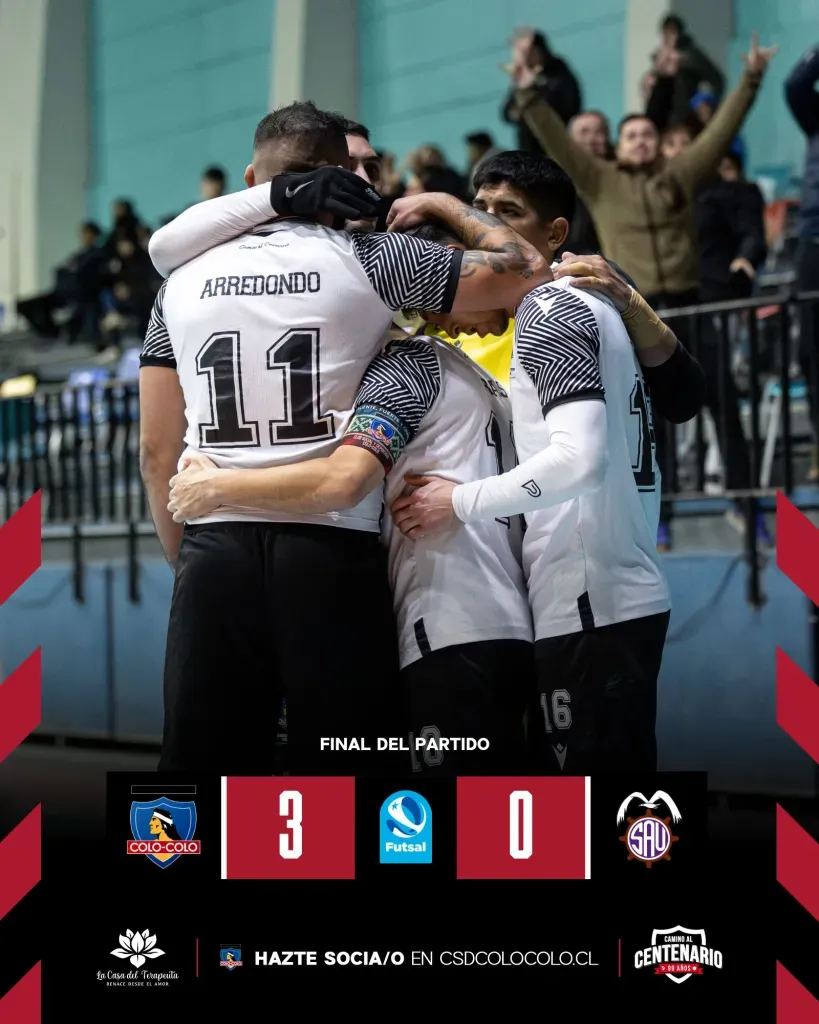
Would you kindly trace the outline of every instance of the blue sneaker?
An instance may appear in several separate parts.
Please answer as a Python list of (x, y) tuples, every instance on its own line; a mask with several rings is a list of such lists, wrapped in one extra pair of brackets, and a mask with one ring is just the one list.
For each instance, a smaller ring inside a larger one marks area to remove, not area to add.
[(657, 539), (657, 547), (660, 552), (666, 552), (670, 551), (672, 546), (670, 525), (666, 523), (660, 523), (659, 525)]
[(760, 512), (756, 517), (756, 536), (757, 542), (765, 546), (773, 547), (774, 543), (773, 539), (768, 529), (764, 515)]

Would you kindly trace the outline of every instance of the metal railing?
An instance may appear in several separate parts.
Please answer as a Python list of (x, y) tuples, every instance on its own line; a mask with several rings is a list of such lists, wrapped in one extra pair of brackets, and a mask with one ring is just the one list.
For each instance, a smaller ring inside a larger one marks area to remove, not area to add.
[[(806, 462), (817, 435), (812, 417), (806, 414), (806, 401), (795, 391), (801, 375), (797, 342), (799, 336), (809, 390), (819, 394), (819, 338), (819, 292), (803, 294), (779, 292), (746, 300), (668, 310), (661, 314), (704, 366), (709, 379), (709, 409), (692, 423), (673, 428), (658, 422), (656, 434), (667, 499), (674, 502), (675, 514), (715, 515), (724, 513), (726, 499), (737, 503), (751, 517), (757, 510), (756, 502), (774, 496), (777, 486), (790, 495), (800, 480), (799, 461)], [(80, 525), (131, 524), (149, 521), (146, 497), (139, 474), (139, 415), (138, 384), (113, 380), (76, 386), (41, 388), (30, 396), (0, 400), (0, 523), (8, 518), (37, 490), (42, 491), (45, 524)], [(708, 449), (718, 447), (725, 477), (717, 495), (709, 490), (707, 463)], [(798, 495), (800, 507), (819, 507), (819, 489)], [(737, 351), (742, 352), (739, 374), (731, 362)], [(709, 420), (713, 423), (716, 445), (708, 444)], [(801, 475), (807, 481), (807, 465)]]
[(37, 490), (42, 492), (44, 522), (54, 524), (127, 524), (147, 520), (147, 503), (139, 472), (139, 404), (137, 384), (113, 381), (79, 386), (44, 388), (29, 396), (0, 400), (0, 521), (6, 520)]
[[(668, 496), (678, 503), (711, 497), (708, 491), (706, 415), (713, 421), (725, 477), (721, 493), (725, 498), (768, 497), (780, 489), (790, 496), (798, 483), (807, 482), (807, 470), (799, 480), (798, 462), (809, 457), (818, 435), (815, 409), (810, 396), (819, 394), (819, 293), (778, 292), (748, 299), (661, 311), (661, 315), (705, 368), (710, 396), (706, 410), (697, 416), (693, 430), (693, 455), (682, 483), (678, 459), (686, 426), (668, 429), (675, 443), (668, 444), (666, 471)], [(799, 502), (813, 504), (810, 496), (801, 495)], [(795, 407), (801, 414), (801, 425), (794, 420)]]

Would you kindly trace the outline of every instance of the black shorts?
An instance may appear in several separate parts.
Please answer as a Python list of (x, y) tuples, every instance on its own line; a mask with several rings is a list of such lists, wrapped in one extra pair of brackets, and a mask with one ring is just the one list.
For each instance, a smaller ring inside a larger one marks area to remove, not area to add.
[(536, 642), (535, 651), (538, 685), (538, 705), (530, 709), (530, 734), (533, 744), (533, 756), (539, 771), (548, 774), (586, 775), (595, 772), (656, 771), (657, 755), (655, 735), (658, 679), (670, 614), (667, 612)]
[(316, 525), (230, 522), (186, 528), (182, 542), (170, 613), (164, 683), (165, 722), (160, 771), (207, 771), (222, 774), (270, 774), (282, 769), (275, 756), (282, 698), (287, 702), (287, 770), (292, 774), (353, 775), (384, 770), (384, 756), (321, 751), (319, 739), (398, 734), (401, 729), (396, 632), (386, 568), (386, 554), (377, 534)]
[[(527, 755), (524, 716), (534, 683), (533, 644), (515, 640), (492, 640), (442, 648), (424, 656), (402, 670), (401, 679), (409, 723), (411, 768), (413, 772), (428, 772), (439, 776), (476, 775), (514, 775), (525, 771)], [(416, 739), (440, 738), (487, 739), (490, 747), (485, 751), (416, 749)]]

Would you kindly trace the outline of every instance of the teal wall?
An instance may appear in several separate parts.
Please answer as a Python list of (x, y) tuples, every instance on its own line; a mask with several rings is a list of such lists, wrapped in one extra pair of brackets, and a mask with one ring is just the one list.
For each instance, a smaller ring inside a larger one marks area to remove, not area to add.
[(241, 176), (251, 155), (253, 130), (267, 109), (275, 0), (144, 0), (91, 0), (90, 58), (92, 121), (92, 153), (87, 212), (107, 225), (111, 201), (118, 197), (133, 198), (144, 218), (155, 225), (164, 214), (175, 213), (197, 199), (200, 172), (209, 164), (221, 164), (230, 173), (229, 189), (244, 188)]
[(402, 159), (410, 149), (427, 142), (440, 144), (456, 167), (465, 165), (464, 134), (488, 129), (502, 146), (513, 145), (514, 131), (500, 121), (499, 110), (509, 82), (499, 65), (509, 60), (509, 39), (514, 26), (532, 24), (546, 30), (554, 52), (568, 60), (584, 85), (585, 105), (603, 110), (614, 121), (622, 115), (625, 0), (587, 0), (582, 4), (545, 4), (540, 0), (412, 0), (358, 0), (359, 57), (359, 117), (372, 130), (375, 147), (387, 149)]
[(762, 45), (777, 44), (781, 48), (770, 67), (765, 83), (743, 132), (748, 151), (748, 168), (754, 174), (766, 174), (776, 178), (781, 195), (793, 193), (792, 177), (802, 178), (805, 153), (805, 137), (793, 119), (784, 99), (783, 83), (793, 67), (810, 47), (819, 43), (819, 5), (816, 0), (735, 0), (735, 36), (731, 49), (731, 74), (734, 81), (742, 69), (741, 54), (747, 50), (752, 31), (757, 30)]

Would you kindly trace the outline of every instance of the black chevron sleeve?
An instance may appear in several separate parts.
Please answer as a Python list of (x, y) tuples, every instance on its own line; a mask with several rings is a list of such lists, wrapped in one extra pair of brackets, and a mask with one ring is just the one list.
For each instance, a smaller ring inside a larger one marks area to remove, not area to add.
[(373, 287), (381, 299), (392, 310), (409, 309), (448, 313), (451, 309), (458, 284), (463, 253), (435, 243), (396, 233), (352, 234), (354, 250)]
[(441, 378), (438, 357), (432, 346), (424, 340), (407, 338), (391, 342), (369, 365), (357, 394), (355, 411), (342, 443), (364, 448), (376, 456), (388, 474), (419, 429), (422, 420), (434, 404), (440, 392)]
[(176, 369), (176, 360), (164, 316), (163, 306), (167, 280), (164, 280), (161, 286), (154, 303), (140, 358), (140, 366), (158, 366)]
[(515, 322), (515, 344), (518, 361), (536, 387), (544, 416), (552, 408), (564, 402), (604, 398), (604, 392), (599, 364), (600, 343), (599, 328), (594, 313), (582, 299), (567, 290), (538, 289), (526, 298), (519, 308)]

